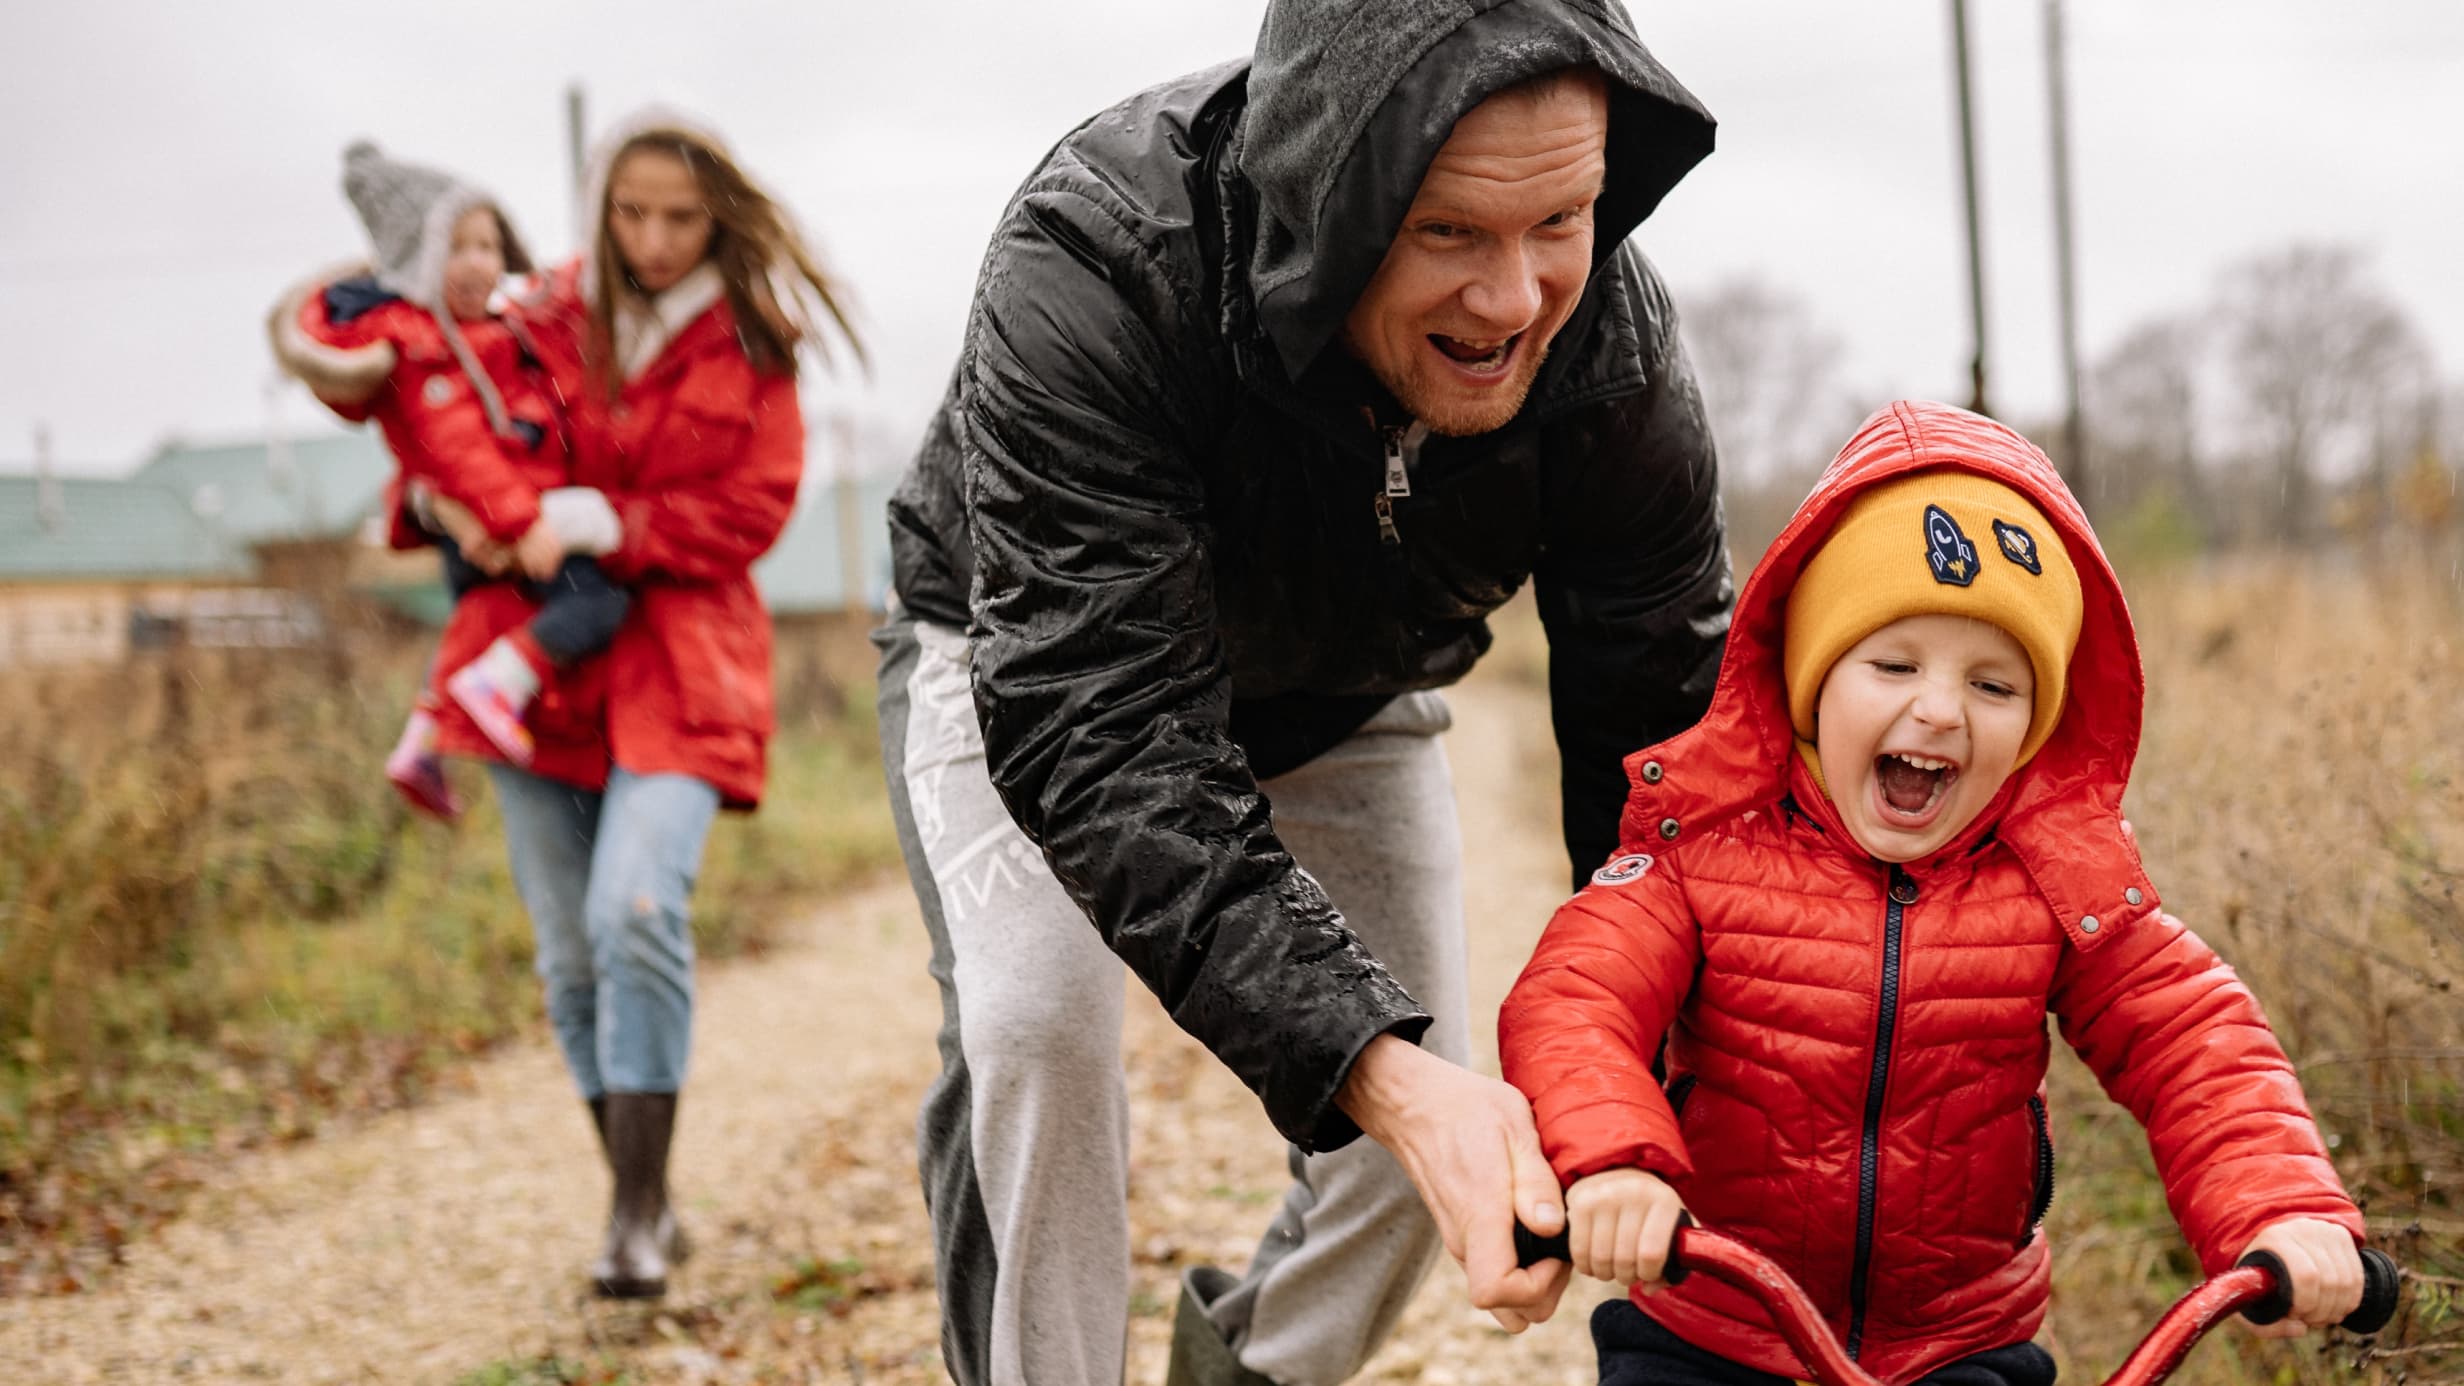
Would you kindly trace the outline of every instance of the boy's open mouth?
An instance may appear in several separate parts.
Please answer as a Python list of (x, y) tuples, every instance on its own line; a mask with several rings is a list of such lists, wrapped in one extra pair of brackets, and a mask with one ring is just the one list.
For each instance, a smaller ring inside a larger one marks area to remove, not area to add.
[(1429, 339), (1439, 352), (1468, 372), (1477, 375), (1488, 375), (1503, 371), (1514, 353), (1520, 334), (1501, 339), (1481, 340), (1460, 338), (1441, 334), (1429, 334)]
[(1914, 818), (1928, 815), (1959, 776), (1959, 768), (1951, 761), (1911, 754), (1884, 754), (1876, 758), (1876, 779), (1885, 805), (1892, 810)]

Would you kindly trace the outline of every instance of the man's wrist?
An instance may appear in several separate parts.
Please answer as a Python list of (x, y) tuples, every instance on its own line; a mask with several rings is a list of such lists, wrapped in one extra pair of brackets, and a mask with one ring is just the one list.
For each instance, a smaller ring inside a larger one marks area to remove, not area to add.
[(1420, 1064), (1431, 1057), (1410, 1041), (1388, 1032), (1375, 1036), (1360, 1050), (1335, 1097), (1335, 1104), (1370, 1138), (1387, 1145), (1387, 1138), (1406, 1104)]

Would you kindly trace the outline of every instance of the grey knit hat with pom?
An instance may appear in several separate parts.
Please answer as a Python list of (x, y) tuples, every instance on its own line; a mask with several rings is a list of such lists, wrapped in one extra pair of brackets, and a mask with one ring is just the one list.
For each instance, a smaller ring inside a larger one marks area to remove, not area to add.
[(487, 208), (497, 214), (507, 271), (527, 274), (534, 265), (499, 204), (484, 192), (439, 170), (388, 158), (372, 141), (358, 140), (344, 150), (343, 188), (367, 228), (374, 251), (373, 271), (381, 287), (432, 310), (442, 307), (444, 268), (455, 222), (473, 208)]

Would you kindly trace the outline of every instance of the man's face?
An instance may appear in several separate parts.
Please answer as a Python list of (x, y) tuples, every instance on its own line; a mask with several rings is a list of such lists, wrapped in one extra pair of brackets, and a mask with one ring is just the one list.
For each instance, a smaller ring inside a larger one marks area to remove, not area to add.
[(1462, 116), (1432, 163), (1379, 269), (1345, 320), (1342, 340), (1413, 416), (1441, 435), (1486, 433), (1507, 424), (1521, 407), (1552, 340), (1576, 307), (1592, 267), (1594, 205), (1603, 185), (1608, 117), (1606, 89), (1595, 75), (1576, 74), (1539, 90), (1500, 93)]

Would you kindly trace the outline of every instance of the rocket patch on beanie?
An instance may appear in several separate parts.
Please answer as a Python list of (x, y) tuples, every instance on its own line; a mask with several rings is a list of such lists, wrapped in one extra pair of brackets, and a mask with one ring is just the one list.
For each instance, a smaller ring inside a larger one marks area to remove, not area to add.
[[(2031, 722), (2018, 759), (2024, 765), (2050, 737), (2066, 701), (2069, 664), (2082, 628), (2083, 594), (2076, 570), (2043, 512), (2021, 492), (1994, 479), (1959, 470), (1934, 470), (1886, 481), (1852, 500), (1801, 572), (1787, 599), (1782, 665), (1791, 720), (1798, 738), (1813, 742), (1819, 692), (1831, 668), (1853, 645), (1895, 620), (1926, 614), (1962, 615), (1990, 623), (2010, 634), (2028, 654), (2035, 684)], [(1993, 534), (2000, 561), (1986, 564), (1972, 535)]]
[(1927, 559), (1936, 582), (1964, 587), (1973, 583), (1977, 570), (1977, 555), (1974, 545), (1961, 531), (1950, 515), (1938, 506), (1928, 505), (1924, 513)]

